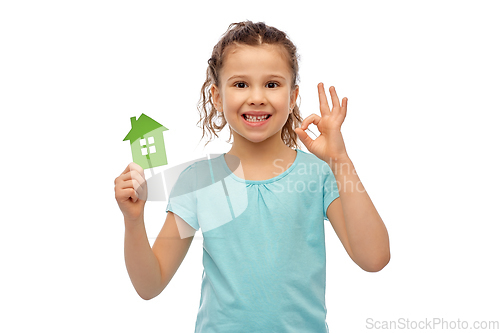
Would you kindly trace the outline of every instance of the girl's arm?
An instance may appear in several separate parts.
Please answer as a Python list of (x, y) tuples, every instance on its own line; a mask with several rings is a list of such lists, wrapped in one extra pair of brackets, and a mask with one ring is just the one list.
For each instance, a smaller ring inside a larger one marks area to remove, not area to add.
[[(389, 237), (385, 226), (355, 171), (352, 163), (347, 154), (341, 131), (341, 126), (346, 116), (347, 110), (347, 98), (344, 98), (341, 106), (334, 87), (329, 88), (333, 104), (333, 108), (330, 111), (323, 84), (319, 83), (318, 88), (321, 116), (313, 114), (306, 118), (300, 127), (295, 129), (298, 136), (308, 150), (329, 165), (337, 181), (340, 197), (332, 202), (327, 210), (327, 216), (349, 255), (362, 269), (369, 271), (379, 271), (390, 261)], [(321, 134), (313, 141), (305, 132), (310, 124), (316, 125)]]
[(390, 250), (388, 232), (382, 220), (372, 202), (355, 171), (352, 163), (349, 159), (338, 161), (330, 165), (336, 179), (340, 197), (334, 200), (327, 209), (327, 216), (347, 252), (354, 262), (365, 271), (372, 272), (379, 271), (386, 266), (390, 259)]
[(125, 219), (125, 229), (124, 254), (127, 271), (134, 287), (139, 296), (144, 299), (148, 300), (153, 298), (160, 294), (163, 289), (161, 286), (161, 272), (159, 263), (150, 246), (147, 236), (143, 217), (141, 216), (139, 220), (129, 220)]
[[(179, 217), (175, 216), (172, 212), (168, 212), (165, 223), (152, 248), (149, 243), (144, 222), (144, 208), (147, 197), (147, 185), (142, 167), (132, 162), (120, 176), (115, 179), (115, 197), (124, 216), (125, 230), (124, 252), (127, 271), (134, 287), (141, 298), (148, 300), (153, 298), (160, 294), (170, 281), (183, 260), (191, 244), (195, 230), (186, 223)], [(180, 232), (187, 237), (180, 238)]]
[(127, 270), (133, 285), (140, 297), (146, 300), (152, 299), (160, 294), (165, 288), (171, 280), (185, 257), (193, 240), (193, 236), (187, 237), (181, 239), (178, 226), (183, 227), (181, 223), (185, 224), (184, 228), (194, 230), (192, 234), (196, 231), (179, 217), (175, 216), (172, 212), (168, 212), (165, 222), (152, 248), (150, 246), (144, 225), (144, 221), (142, 217), (140, 221), (129, 221), (125, 220), (125, 258)]

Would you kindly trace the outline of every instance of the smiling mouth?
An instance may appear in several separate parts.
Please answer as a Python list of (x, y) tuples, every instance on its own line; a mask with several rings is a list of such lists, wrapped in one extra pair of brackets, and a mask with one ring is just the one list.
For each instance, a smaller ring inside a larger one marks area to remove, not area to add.
[(252, 116), (244, 114), (243, 115), (244, 119), (249, 122), (259, 122), (267, 120), (271, 115), (256, 116)]

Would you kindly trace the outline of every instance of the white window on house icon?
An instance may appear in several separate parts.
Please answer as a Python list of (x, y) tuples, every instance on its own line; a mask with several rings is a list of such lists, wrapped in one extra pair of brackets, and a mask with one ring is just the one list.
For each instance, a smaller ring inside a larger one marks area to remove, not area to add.
[(146, 139), (140, 139), (140, 146), (142, 146), (141, 151), (142, 155), (148, 155), (148, 149), (149, 147), (149, 154), (152, 154), (156, 152), (156, 149), (154, 145), (151, 144), (154, 144), (154, 137), (148, 137), (147, 141), (149, 145), (152, 145), (147, 148)]

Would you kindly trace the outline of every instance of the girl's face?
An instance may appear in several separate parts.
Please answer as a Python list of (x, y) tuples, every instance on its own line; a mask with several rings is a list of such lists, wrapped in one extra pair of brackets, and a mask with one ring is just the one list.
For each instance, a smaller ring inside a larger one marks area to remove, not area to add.
[(291, 87), (292, 74), (289, 65), (282, 52), (279, 52), (279, 46), (265, 44), (260, 46), (239, 45), (228, 50), (223, 67), (219, 76), (219, 87), (212, 85), (211, 90), (214, 102), (218, 110), (223, 112), (226, 120), (232, 131), (235, 138), (235, 143), (241, 138), (256, 143), (272, 138), (281, 140), (281, 131), (294, 105), (298, 95), (298, 85), (292, 92)]

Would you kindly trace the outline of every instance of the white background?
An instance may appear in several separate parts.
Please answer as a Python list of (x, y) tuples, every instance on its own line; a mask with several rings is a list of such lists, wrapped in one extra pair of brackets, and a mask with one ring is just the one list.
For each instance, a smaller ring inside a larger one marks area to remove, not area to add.
[[(114, 180), (132, 159), (129, 144), (123, 140), (130, 128), (130, 117), (144, 113), (166, 126), (165, 139), (169, 164), (179, 164), (206, 153), (228, 151), (227, 136), (203, 150), (196, 107), (210, 52), (230, 23), (244, 20), (263, 21), (288, 33), (300, 53), (300, 88), (302, 116), (319, 113), (316, 84), (335, 85), (340, 98), (349, 97), (348, 114), (342, 129), (347, 149), (361, 180), (389, 230), (392, 260), (381, 272), (367, 273), (355, 265), (346, 254), (329, 223), (325, 223), (327, 250), (327, 321), (331, 332), (367, 332), (367, 318), (380, 321), (404, 318), (414, 321), (437, 318), (450, 321), (500, 320), (499, 283), (498, 143), (500, 52), (498, 46), (500, 26), (496, 1), (306, 1), (296, 5), (288, 1), (215, 2), (119, 1), (3, 1), (0, 7), (0, 94), (2, 158), (1, 222), (0, 229), (2, 332), (135, 332), (139, 331), (193, 332), (199, 303), (202, 271), (202, 239), (199, 233), (170, 285), (156, 298), (146, 302), (137, 295), (126, 272), (123, 254), (124, 220), (114, 198)], [(146, 223), (151, 245), (165, 219), (165, 203), (146, 204)]]

